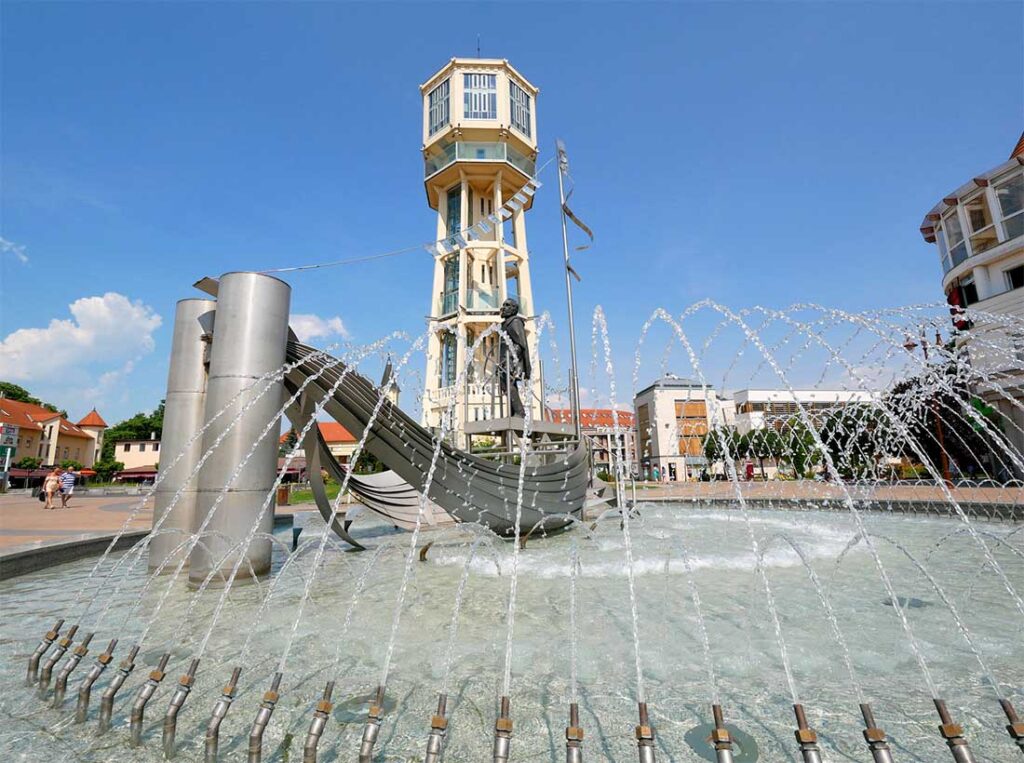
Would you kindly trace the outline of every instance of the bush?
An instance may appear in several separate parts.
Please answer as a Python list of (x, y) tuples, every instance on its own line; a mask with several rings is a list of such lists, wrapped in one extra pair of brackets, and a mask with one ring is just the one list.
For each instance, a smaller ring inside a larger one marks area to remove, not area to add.
[(35, 457), (30, 457), (26, 456), (13, 463), (11, 467), (22, 469), (34, 470), (40, 467), (42, 463), (42, 459)]
[(124, 463), (110, 458), (104, 458), (94, 464), (92, 468), (97, 472), (97, 479), (100, 481), (108, 481), (112, 479), (114, 473), (118, 472), (124, 469)]
[(66, 459), (60, 462), (61, 468), (70, 470), (75, 471), (79, 471), (83, 469), (84, 465), (77, 461), (72, 459)]

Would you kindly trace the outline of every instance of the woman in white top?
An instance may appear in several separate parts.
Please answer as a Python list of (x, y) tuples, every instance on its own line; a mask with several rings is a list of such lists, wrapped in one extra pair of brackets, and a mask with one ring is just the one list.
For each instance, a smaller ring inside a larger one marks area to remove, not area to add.
[(60, 488), (60, 470), (56, 467), (52, 472), (47, 475), (44, 481), (42, 489), (45, 495), (45, 509), (53, 509), (57, 508), (53, 504), (53, 498)]

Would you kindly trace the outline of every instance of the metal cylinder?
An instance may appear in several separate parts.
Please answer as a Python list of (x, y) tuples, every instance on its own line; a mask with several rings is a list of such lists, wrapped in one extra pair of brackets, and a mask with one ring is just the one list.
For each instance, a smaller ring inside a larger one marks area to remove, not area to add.
[(109, 643), (107, 650), (99, 656), (79, 688), (75, 719), (75, 723), (84, 723), (87, 717), (92, 687), (95, 682), (104, 671), (112, 660), (112, 653), (117, 644), (117, 639), (113, 639)]
[[(192, 475), (203, 453), (203, 437), (196, 437), (194, 442), (188, 443), (203, 426), (206, 384), (204, 328), (200, 324), (200, 316), (211, 314), (205, 320), (211, 323), (216, 303), (210, 299), (195, 298), (178, 301), (176, 308), (171, 347), (161, 442), (161, 480), (155, 490), (153, 524), (163, 521), (160, 529), (181, 531), (155, 535), (150, 541), (148, 561), (149, 571), (155, 571), (192, 531), (196, 509), (196, 477)], [(163, 567), (164, 574), (175, 570), (176, 563), (170, 563)], [(180, 456), (180, 460), (171, 468), (171, 463)], [(180, 490), (181, 496), (171, 505)]]
[(88, 646), (94, 635), (93, 633), (88, 633), (80, 645), (73, 650), (71, 655), (66, 662), (59, 673), (55, 682), (54, 695), (52, 706), (57, 709), (62, 705), (66, 692), (67, 684), (70, 674), (75, 670), (82, 660), (88, 653)]
[(165, 676), (165, 669), (171, 655), (169, 653), (162, 656), (157, 668), (150, 673), (148, 679), (140, 688), (133, 703), (130, 718), (130, 743), (133, 748), (141, 745), (145, 710), (146, 706)]
[(173, 758), (175, 753), (175, 742), (177, 717), (189, 694), (193, 685), (196, 671), (199, 663), (199, 659), (193, 659), (186, 674), (181, 677), (165, 714), (163, 729), (163, 752), (167, 759)]
[(635, 730), (635, 734), (637, 741), (639, 759), (640, 763), (655, 763), (654, 732), (649, 720), (649, 714), (646, 702), (638, 702), (639, 718), (639, 724)]
[(567, 763), (583, 763), (583, 759), (582, 742), (584, 737), (584, 733), (579, 722), (579, 716), (578, 703), (570, 703), (569, 724), (566, 729), (566, 759)]
[(219, 748), (219, 732), (221, 724), (233, 701), (239, 677), (242, 669), (236, 666), (233, 671), (230, 681), (223, 689), (221, 696), (216, 703), (206, 730), (205, 740), (204, 763), (217, 763)]
[(807, 722), (804, 709), (801, 704), (795, 704), (793, 708), (797, 719), (798, 727), (794, 733), (800, 749), (803, 763), (822, 763), (821, 753), (817, 741), (816, 733), (809, 726)]
[(98, 734), (102, 734), (109, 730), (111, 724), (113, 705), (116, 695), (134, 669), (135, 665), (134, 661), (140, 649), (139, 645), (134, 645), (127, 658), (121, 662), (110, 683), (101, 698)]
[(863, 734), (872, 754), (873, 763), (893, 763), (891, 751), (884, 731), (876, 726), (871, 706), (867, 703), (859, 705), (866, 725)]
[[(226, 435), (200, 470), (197, 482), (197, 501), (193, 529), (197, 529), (213, 511), (214, 504), (221, 500), (206, 529), (211, 534), (190, 553), (189, 581), (199, 586), (218, 563), (226, 574), (234, 565), (240, 552), (248, 563), (240, 565), (241, 574), (262, 576), (270, 571), (271, 541), (264, 536), (252, 540), (247, 548), (227, 554), (231, 548), (247, 538), (255, 522), (265, 534), (273, 530), (273, 501), (258, 515), (275, 480), (278, 448), (277, 427), (263, 437), (263, 431), (279, 412), (283, 401), (283, 382), (274, 382), (265, 394), (259, 395), (268, 381), (258, 382), (261, 377), (280, 368), (285, 361), (291, 288), (281, 280), (260, 273), (236, 272), (223, 275), (219, 281), (215, 332), (212, 345), (204, 415), (207, 422), (227, 405), (229, 409), (204, 432), (202, 449), (205, 453), (222, 435)], [(231, 477), (255, 445), (255, 450), (232, 483)]]
[(272, 682), (271, 687), (264, 695), (255, 719), (251, 727), (248, 742), (248, 763), (260, 763), (262, 758), (262, 740), (265, 730), (271, 719), (274, 709), (279, 698), (278, 690), (282, 677), (282, 673), (276, 673)]
[(431, 729), (428, 737), (424, 760), (424, 763), (441, 763), (443, 758), (445, 741), (447, 729), (447, 720), (445, 716), (447, 700), (447, 694), (441, 693), (438, 700), (437, 710), (431, 721)]
[(509, 759), (513, 725), (510, 715), (510, 698), (503, 695), (500, 700), (500, 707), (499, 716), (496, 720), (493, 753), (493, 763), (506, 763)]
[(956, 763), (977, 763), (967, 741), (963, 736), (962, 726), (953, 722), (944, 699), (933, 699), (934, 703), (941, 721), (939, 728), (940, 733), (945, 740)]
[(326, 728), (333, 705), (330, 700), (333, 692), (335, 681), (329, 681), (326, 685), (321, 699), (317, 704), (304, 745), (303, 758), (303, 763), (316, 763), (317, 759), (319, 742)]
[(725, 726), (723, 712), (721, 706), (713, 703), (712, 707), (714, 722), (714, 728), (712, 732), (711, 739), (715, 750), (717, 763), (733, 763), (733, 744), (730, 733)]
[(358, 759), (359, 763), (372, 763), (375, 745), (379, 734), (383, 711), (383, 702), (385, 690), (384, 686), (379, 686), (374, 700), (369, 709), (367, 721), (364, 727)]
[(44, 654), (58, 637), (60, 629), (64, 623), (64, 619), (59, 619), (52, 629), (45, 634), (29, 659), (28, 667), (26, 677), (26, 685), (34, 685), (38, 678), (39, 662)]
[(1024, 724), (1018, 716), (1015, 709), (1009, 700), (1000, 698), (999, 702), (1009, 722), (1006, 727), (1007, 731), (1020, 749), (1024, 753)]
[(58, 641), (55, 650), (47, 659), (39, 675), (38, 684), (38, 697), (45, 698), (51, 678), (53, 669), (57, 663), (66, 652), (73, 642), (73, 638), (78, 629), (78, 625), (74, 625), (69, 630), (66, 636)]

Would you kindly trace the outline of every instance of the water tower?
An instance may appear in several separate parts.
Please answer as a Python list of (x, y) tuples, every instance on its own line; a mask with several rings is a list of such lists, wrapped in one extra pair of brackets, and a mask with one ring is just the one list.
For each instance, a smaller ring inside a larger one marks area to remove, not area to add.
[[(498, 308), (508, 296), (518, 300), (525, 323), (531, 359), (537, 357), (536, 316), (531, 284), (525, 214), (532, 206), (532, 197), (500, 224), (467, 242), (457, 241), (457, 235), (496, 212), (535, 175), (537, 150), (536, 103), (538, 89), (505, 60), (454, 58), (422, 84), (424, 181), (428, 205), (437, 212), (436, 239), (445, 243), (434, 250), (434, 275), (427, 321), (430, 333), (423, 405), (423, 425), (439, 429), (446, 414), (454, 417), (445, 425), (461, 446), (472, 433), (488, 434), (488, 423), (507, 415), (491, 384), (498, 352), (498, 335), (487, 336), (476, 352), (468, 375), (457, 385), (458, 370), (465, 366), (472, 343), (490, 326), (501, 321)], [(519, 390), (536, 423), (542, 419), (542, 380), (537, 361), (532, 381)]]

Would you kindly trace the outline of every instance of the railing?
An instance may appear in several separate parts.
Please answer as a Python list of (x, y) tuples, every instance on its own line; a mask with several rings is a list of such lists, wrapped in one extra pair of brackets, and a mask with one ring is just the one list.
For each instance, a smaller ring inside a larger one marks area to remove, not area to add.
[(507, 162), (529, 176), (533, 176), (536, 167), (535, 160), (525, 155), (503, 142), (456, 142), (443, 147), (440, 154), (427, 156), (425, 160), (425, 177), (429, 177), (457, 161), (482, 161), (489, 162), (498, 161)]
[(481, 310), (496, 310), (499, 304), (500, 296), (498, 289), (487, 289), (471, 288), (467, 290), (467, 309), (476, 311)]

